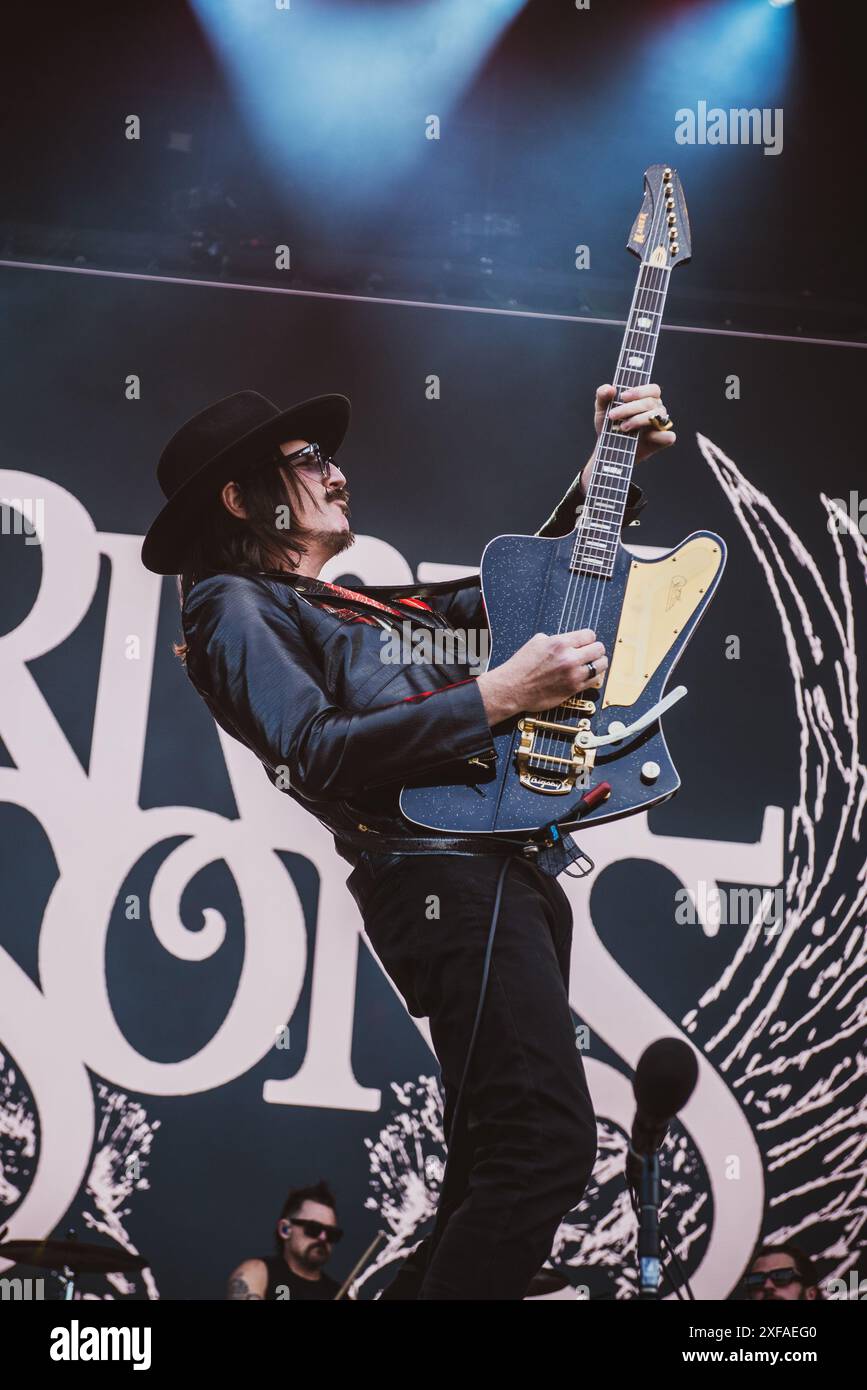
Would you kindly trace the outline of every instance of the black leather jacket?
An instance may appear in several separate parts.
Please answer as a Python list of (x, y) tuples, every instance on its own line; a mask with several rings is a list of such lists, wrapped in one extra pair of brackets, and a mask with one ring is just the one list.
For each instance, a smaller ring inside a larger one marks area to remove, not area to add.
[[(367, 587), (353, 592), (391, 602), (401, 611), (398, 618), (337, 596), (331, 586), (296, 574), (272, 572), (258, 574), (216, 573), (200, 579), (188, 593), (182, 613), (189, 676), (221, 728), (254, 751), (274, 784), (295, 798), (334, 833), (338, 851), (353, 864), (360, 853), (341, 838), (371, 832), (404, 837), (422, 833), (399, 813), (398, 798), (402, 784), (442, 766), (495, 756), (491, 735), (473, 669), (459, 661), (443, 664), (384, 661), (383, 641), (407, 621), (417, 628), (445, 626), (467, 630), (486, 627), (478, 576), (437, 584), (387, 588)], [(574, 484), (537, 535), (566, 535), (573, 527), (579, 492)], [(631, 485), (625, 525), (647, 504), (642, 490)], [(424, 599), (432, 612), (401, 604), (409, 594)], [(373, 611), (375, 621), (358, 620)]]

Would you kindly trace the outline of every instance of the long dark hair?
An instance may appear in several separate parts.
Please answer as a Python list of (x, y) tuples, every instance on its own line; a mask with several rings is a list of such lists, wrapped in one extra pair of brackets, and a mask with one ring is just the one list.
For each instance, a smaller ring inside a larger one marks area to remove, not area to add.
[[(194, 584), (207, 574), (225, 572), (258, 573), (264, 570), (298, 566), (307, 549), (302, 529), (297, 524), (297, 506), (303, 490), (310, 498), (313, 494), (295, 468), (279, 465), (279, 454), (275, 454), (245, 470), (236, 483), (247, 514), (245, 518), (235, 517), (224, 505), (220, 489), (203, 504), (201, 517), (190, 535), (185, 568), (178, 576), (178, 593), (181, 607)], [(186, 642), (174, 643), (173, 650), (183, 663), (187, 660)]]

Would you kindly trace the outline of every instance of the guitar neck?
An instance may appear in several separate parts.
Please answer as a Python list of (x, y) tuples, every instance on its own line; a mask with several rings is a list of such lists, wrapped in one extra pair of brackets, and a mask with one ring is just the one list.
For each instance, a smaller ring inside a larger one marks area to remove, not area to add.
[(571, 569), (593, 574), (608, 575), (612, 573), (634, 465), (637, 442), (635, 431), (622, 432), (609, 418), (610, 409), (618, 404), (622, 390), (649, 384), (652, 378), (656, 349), (670, 276), (669, 268), (643, 262), (640, 268), (613, 381), (618, 393), (607, 410), (594, 455), (591, 479), (577, 531)]

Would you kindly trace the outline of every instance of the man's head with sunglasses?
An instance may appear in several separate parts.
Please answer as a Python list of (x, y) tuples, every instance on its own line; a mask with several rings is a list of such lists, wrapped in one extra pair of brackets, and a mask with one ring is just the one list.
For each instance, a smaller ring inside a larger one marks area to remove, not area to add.
[[(349, 547), (355, 540), (349, 521), (349, 494), (345, 474), (316, 441), (294, 438), (281, 443), (261, 464), (283, 476), (290, 489), (274, 509), (272, 547), (279, 550), (282, 538), (303, 537), (304, 547), (299, 563), (286, 566), (311, 577), (317, 577), (326, 561)], [(226, 483), (221, 490), (222, 506), (237, 520), (250, 520), (250, 493), (258, 473), (254, 470), (252, 477)]]
[(277, 1250), (292, 1270), (303, 1277), (316, 1278), (343, 1234), (337, 1223), (335, 1200), (326, 1183), (321, 1181), (314, 1186), (294, 1189), (288, 1194), (276, 1226), (275, 1241)]
[(788, 1243), (780, 1245), (762, 1245), (754, 1254), (744, 1279), (745, 1294), (748, 1301), (809, 1301), (821, 1298), (815, 1271), (809, 1256), (797, 1245)]

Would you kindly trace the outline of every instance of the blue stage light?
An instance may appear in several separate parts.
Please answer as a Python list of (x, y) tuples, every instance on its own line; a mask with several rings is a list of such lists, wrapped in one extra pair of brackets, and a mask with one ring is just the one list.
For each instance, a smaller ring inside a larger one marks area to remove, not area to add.
[(311, 190), (340, 189), (369, 206), (398, 175), (436, 150), (436, 138), (448, 138), (448, 116), (506, 28), (523, 7), (527, 0), (442, 0), (400, 5), (341, 0), (319, 0), (315, 6), (279, 9), (274, 5), (251, 5), (248, 0), (193, 0), (193, 8), (221, 59), (251, 131), (289, 195), (302, 198)]

